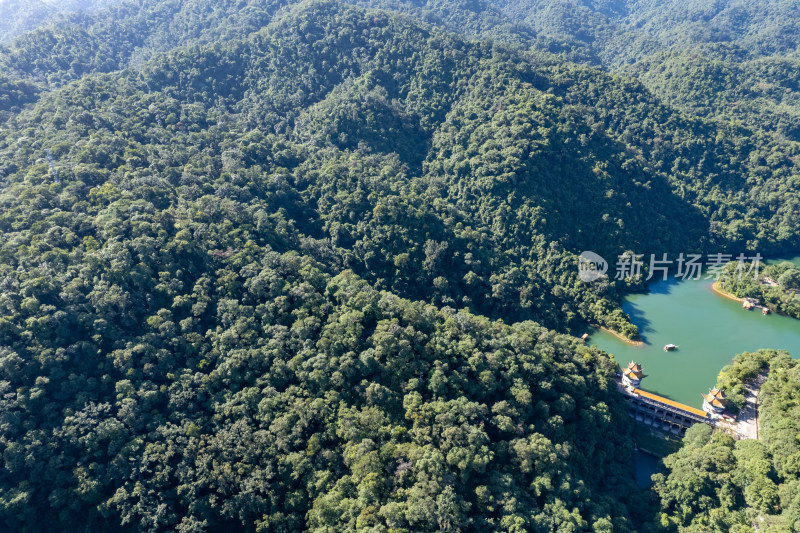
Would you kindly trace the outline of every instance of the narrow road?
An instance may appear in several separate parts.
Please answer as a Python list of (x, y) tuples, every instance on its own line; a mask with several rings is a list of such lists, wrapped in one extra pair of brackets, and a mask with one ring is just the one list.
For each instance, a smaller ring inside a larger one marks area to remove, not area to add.
[(759, 434), (758, 419), (758, 394), (762, 385), (766, 380), (767, 376), (767, 372), (762, 372), (753, 380), (745, 384), (746, 394), (746, 404), (742, 409), (737, 419), (737, 432), (745, 438), (757, 439)]

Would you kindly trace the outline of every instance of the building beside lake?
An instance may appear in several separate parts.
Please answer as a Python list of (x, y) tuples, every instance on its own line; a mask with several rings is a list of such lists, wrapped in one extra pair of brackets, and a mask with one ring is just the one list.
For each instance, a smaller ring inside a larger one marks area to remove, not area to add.
[(749, 297), (743, 299), (743, 308), (747, 310), (753, 309), (753, 308), (758, 306), (760, 302), (758, 299), (754, 298), (749, 298)]
[(642, 366), (638, 363), (632, 361), (628, 365), (622, 372), (622, 382), (625, 387), (630, 388), (638, 388), (644, 376)]
[(725, 410), (728, 404), (728, 400), (725, 395), (724, 390), (714, 388), (709, 390), (709, 394), (702, 394), (704, 399), (703, 406), (703, 410), (712, 414), (722, 414)]

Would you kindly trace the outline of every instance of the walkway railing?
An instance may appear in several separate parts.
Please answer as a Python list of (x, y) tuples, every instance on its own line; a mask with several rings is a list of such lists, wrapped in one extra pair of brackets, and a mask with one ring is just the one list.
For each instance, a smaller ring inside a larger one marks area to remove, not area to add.
[(619, 387), (621, 392), (630, 398), (657, 409), (677, 415), (694, 422), (705, 423), (713, 425), (713, 421), (705, 412), (700, 410), (640, 389), (628, 390), (619, 381)]
[(644, 403), (671, 413), (676, 414), (685, 418), (698, 422), (711, 424), (712, 420), (703, 412), (687, 406), (676, 406), (661, 400), (661, 398), (636, 388), (633, 392), (628, 395), (636, 398)]

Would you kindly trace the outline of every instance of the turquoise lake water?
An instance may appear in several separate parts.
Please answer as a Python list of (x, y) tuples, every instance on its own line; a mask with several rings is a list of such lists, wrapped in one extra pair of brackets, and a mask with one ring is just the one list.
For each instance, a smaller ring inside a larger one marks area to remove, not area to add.
[[(787, 350), (794, 358), (800, 358), (800, 320), (774, 314), (764, 316), (758, 311), (744, 311), (740, 303), (718, 296), (712, 290), (712, 280), (671, 280), (652, 283), (647, 294), (634, 294), (624, 298), (623, 307), (639, 330), (645, 346), (632, 346), (603, 331), (592, 331), (588, 342), (611, 354), (623, 367), (632, 360), (642, 364), (646, 376), (642, 383), (642, 388), (694, 407), (702, 407), (701, 395), (714, 385), (719, 371), (738, 353), (766, 348)], [(678, 345), (678, 350), (665, 353), (663, 346), (670, 343)], [(789, 259), (800, 266), (800, 257)]]

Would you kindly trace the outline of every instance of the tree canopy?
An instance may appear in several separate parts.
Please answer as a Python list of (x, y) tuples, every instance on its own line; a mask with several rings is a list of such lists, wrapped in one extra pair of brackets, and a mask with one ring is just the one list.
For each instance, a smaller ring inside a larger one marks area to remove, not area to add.
[[(764, 253), (798, 249), (800, 243), (798, 146), (794, 127), (793, 37), (777, 42), (773, 27), (790, 7), (768, 1), (753, 26), (742, 17), (755, 8), (713, 12), (696, 3), (661, 8), (650, 2), (360, 2), (356, 7), (332, 1), (122, 1), (104, 10), (56, 16), (0, 46), (0, 524), (8, 531), (632, 531), (644, 528), (734, 530), (762, 517), (773, 527), (794, 529), (797, 429), (792, 421), (795, 362), (784, 353), (743, 355), (719, 377), (737, 400), (746, 381), (766, 368), (764, 441), (745, 444), (695, 427), (649, 493), (633, 484), (630, 421), (614, 381), (615, 359), (575, 338), (594, 322), (633, 339), (638, 330), (619, 305), (623, 294), (644, 284), (607, 276), (588, 284), (578, 278), (578, 253), (590, 249), (613, 262), (619, 254), (758, 250)], [(697, 20), (739, 20), (723, 45), (698, 33), (681, 49), (676, 36)], [(780, 264), (770, 268), (782, 295), (797, 287), (797, 269)], [(656, 41), (624, 41), (645, 11)], [(742, 99), (743, 119), (733, 121), (728, 104)], [(777, 102), (783, 113), (761, 120)], [(748, 61), (731, 66), (743, 47)], [(681, 59), (702, 50), (689, 66)]]

